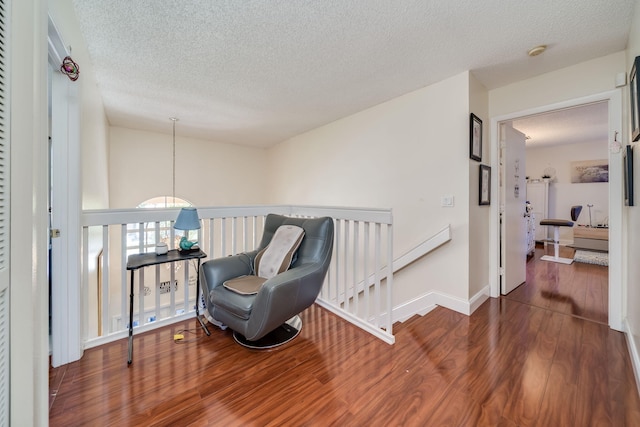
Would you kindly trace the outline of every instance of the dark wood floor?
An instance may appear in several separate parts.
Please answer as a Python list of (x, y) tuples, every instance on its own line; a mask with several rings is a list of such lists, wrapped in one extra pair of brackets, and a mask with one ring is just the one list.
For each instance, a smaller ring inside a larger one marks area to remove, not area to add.
[[(526, 283), (520, 286), (508, 294), (506, 298), (548, 309), (552, 311), (576, 316), (602, 323), (608, 324), (608, 268), (604, 266), (574, 262), (570, 265), (545, 261), (538, 259), (545, 254), (553, 255), (553, 246), (548, 244), (546, 248), (540, 245), (536, 247), (535, 256), (528, 258)], [(560, 257), (573, 258), (575, 250), (568, 247), (560, 247)]]
[[(126, 361), (126, 340), (87, 350), (82, 360), (50, 371), (51, 402), (50, 426), (96, 425), (193, 426), (215, 425), (226, 426), (311, 426), (424, 426), (588, 426), (640, 426), (640, 402), (624, 336), (603, 324), (509, 298), (489, 299), (470, 317), (439, 307), (423, 317), (416, 317), (395, 327), (396, 345), (385, 344), (315, 305), (303, 313), (304, 326), (300, 337), (286, 346), (271, 352), (250, 351), (235, 345), (229, 331), (214, 330), (210, 337), (205, 336), (193, 320), (135, 337), (134, 363), (128, 368)], [(185, 342), (177, 344), (171, 338), (181, 328), (189, 328)]]

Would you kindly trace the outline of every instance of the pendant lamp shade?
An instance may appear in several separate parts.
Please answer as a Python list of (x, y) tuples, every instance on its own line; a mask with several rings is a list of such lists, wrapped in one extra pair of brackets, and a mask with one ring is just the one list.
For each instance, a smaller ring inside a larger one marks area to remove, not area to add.
[(198, 216), (197, 209), (192, 207), (186, 207), (182, 208), (174, 224), (174, 228), (180, 230), (195, 230), (201, 228), (200, 222)]

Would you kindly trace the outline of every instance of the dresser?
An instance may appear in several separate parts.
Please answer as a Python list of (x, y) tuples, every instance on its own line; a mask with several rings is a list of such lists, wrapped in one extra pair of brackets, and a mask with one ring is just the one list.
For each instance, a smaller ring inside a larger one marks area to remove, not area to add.
[(574, 242), (572, 246), (577, 249), (584, 249), (608, 252), (608, 228), (600, 228), (577, 226), (573, 227)]

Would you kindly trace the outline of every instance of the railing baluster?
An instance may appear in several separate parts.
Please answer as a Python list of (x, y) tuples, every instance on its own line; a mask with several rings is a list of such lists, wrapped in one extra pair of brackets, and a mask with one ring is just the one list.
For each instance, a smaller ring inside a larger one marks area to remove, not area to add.
[(380, 291), (380, 281), (381, 283), (380, 274), (380, 265), (381, 249), (380, 244), (381, 232), (381, 227), (379, 223), (375, 223), (375, 259), (374, 263), (375, 273), (375, 288), (374, 292), (375, 304), (375, 317), (376, 315), (375, 326), (380, 327), (381, 304)]
[(215, 253), (214, 236), (215, 236), (214, 232), (215, 220), (214, 218), (210, 218), (208, 222), (209, 224), (209, 233), (208, 250), (208, 254), (211, 259), (215, 258)]
[(358, 315), (359, 309), (359, 300), (358, 277), (357, 272), (358, 272), (359, 240), (359, 235), (360, 221), (354, 221), (353, 255), (352, 278), (352, 283), (354, 307), (354, 314)]
[[(156, 265), (155, 270), (154, 291), (155, 289), (155, 321), (159, 320), (162, 318), (160, 310), (161, 306), (160, 301), (160, 284), (161, 278), (160, 265)], [(160, 241), (160, 222), (156, 220), (155, 225), (155, 245)]]
[[(85, 301), (89, 301), (89, 251), (83, 251), (82, 260), (82, 271), (81, 282), (84, 290), (83, 297)], [(101, 294), (102, 290), (98, 287), (97, 289), (98, 323), (98, 335), (101, 335), (102, 327), (102, 315)], [(82, 244), (84, 248), (88, 248), (89, 237), (88, 236), (88, 227), (83, 227), (82, 232)], [(86, 335), (82, 338), (87, 339)], [(88, 315), (90, 313), (84, 313)], [(87, 316), (85, 316), (86, 321)]]
[[(126, 329), (126, 323), (125, 319), (127, 311), (127, 301), (130, 290), (128, 282), (129, 276), (126, 269), (127, 259), (127, 224), (121, 224), (120, 228), (121, 232), (121, 256), (120, 256), (122, 265), (121, 272), (121, 282), (120, 317), (121, 321), (119, 327), (122, 329)], [(108, 238), (107, 239), (105, 248), (105, 242), (103, 237), (103, 264), (107, 270), (109, 256), (108, 243)], [(110, 332), (115, 332), (111, 326), (111, 322), (108, 322), (105, 336)], [(103, 278), (103, 287), (107, 288), (107, 293), (109, 287)], [(108, 235), (108, 229), (105, 233)]]
[(392, 298), (393, 276), (393, 229), (392, 225), (387, 225), (387, 268), (386, 285), (387, 293), (386, 291), (387, 302), (386, 307), (387, 305), (387, 320), (386, 324), (385, 329), (387, 333), (392, 334), (393, 317), (392, 308)]
[(136, 293), (138, 297), (138, 327), (144, 326), (145, 322), (144, 315), (144, 274), (145, 268), (139, 269), (139, 274), (138, 289)]
[(258, 242), (257, 223), (257, 216), (253, 216), (252, 229), (253, 246), (252, 249), (253, 250), (257, 247), (259, 243)]
[(227, 255), (226, 248), (226, 239), (227, 241), (226, 232), (226, 219), (224, 216), (221, 220), (221, 256), (224, 256), (223, 257)]
[(184, 292), (184, 312), (186, 313), (190, 311), (189, 304), (189, 263), (188, 261), (184, 261), (184, 286), (183, 284)]
[(232, 220), (232, 228), (231, 232), (232, 238), (231, 244), (232, 242), (232, 255), (235, 255), (237, 252), (237, 246), (236, 242), (237, 236), (237, 217), (233, 217)]
[(335, 230), (334, 229), (335, 235), (334, 245), (335, 253), (334, 257), (335, 263), (335, 291), (336, 303), (339, 307), (341, 305), (340, 301), (340, 289), (341, 253), (340, 249), (342, 220), (337, 220)]
[(172, 317), (176, 316), (176, 288), (178, 287), (173, 284), (177, 284), (176, 276), (175, 271), (176, 271), (176, 267), (175, 263), (169, 263), (168, 265), (170, 269), (170, 279), (169, 283), (170, 295), (170, 316)]
[(349, 312), (349, 288), (347, 274), (348, 276), (348, 264), (349, 266), (348, 257), (348, 247), (350, 231), (350, 224), (349, 220), (344, 220), (344, 235), (343, 240), (344, 250), (343, 275), (344, 303), (343, 307), (345, 311)]
[(369, 251), (370, 247), (370, 223), (366, 221), (365, 225), (364, 254), (363, 260), (364, 264), (364, 275), (365, 279), (364, 284), (364, 304), (365, 308), (364, 313), (364, 318), (368, 323), (370, 316), (370, 302), (369, 297), (370, 291), (370, 287), (368, 283), (369, 271), (369, 259), (370, 255)]

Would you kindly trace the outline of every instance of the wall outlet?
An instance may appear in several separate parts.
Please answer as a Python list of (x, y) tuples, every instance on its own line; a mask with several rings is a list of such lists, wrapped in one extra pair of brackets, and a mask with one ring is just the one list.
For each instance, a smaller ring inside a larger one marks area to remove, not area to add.
[[(170, 292), (170, 281), (163, 281), (165, 282), (160, 282), (159, 287), (159, 293), (161, 294), (165, 294)], [(174, 292), (178, 291), (177, 290), (177, 280), (174, 280), (172, 284)]]

